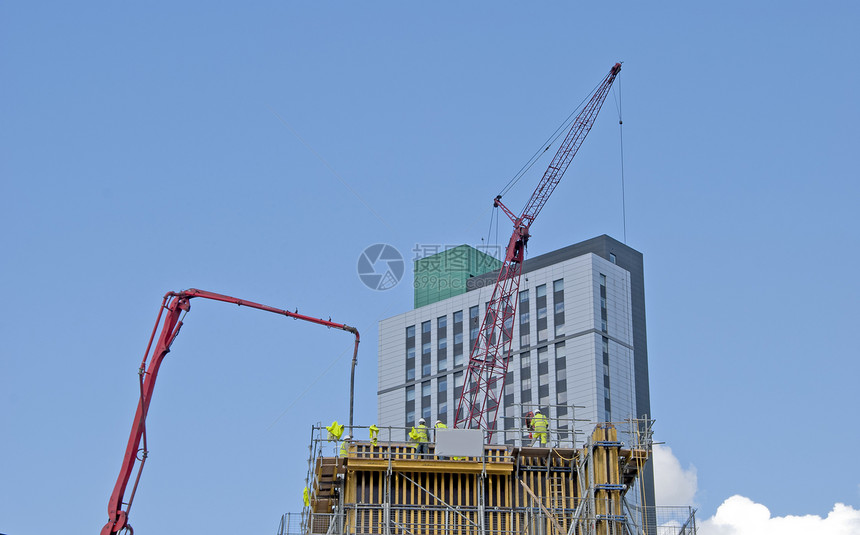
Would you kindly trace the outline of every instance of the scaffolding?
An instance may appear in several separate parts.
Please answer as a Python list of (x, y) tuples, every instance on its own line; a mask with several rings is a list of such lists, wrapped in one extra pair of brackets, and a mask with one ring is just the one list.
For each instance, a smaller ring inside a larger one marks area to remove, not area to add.
[[(309, 451), (306, 506), (300, 514), (283, 515), (278, 535), (331, 535), (516, 535), (696, 535), (694, 509), (657, 507), (628, 502), (627, 497), (651, 452), (651, 420), (628, 420), (625, 441), (620, 441), (615, 424), (598, 424), (581, 448), (484, 445), (480, 457), (437, 457), (432, 435), (425, 454), (418, 454), (414, 444), (398, 438), (407, 436), (406, 428), (383, 428), (375, 440), (350, 441), (340, 457), (342, 443), (332, 438), (321, 424), (313, 427)], [(369, 428), (353, 427), (353, 437)]]

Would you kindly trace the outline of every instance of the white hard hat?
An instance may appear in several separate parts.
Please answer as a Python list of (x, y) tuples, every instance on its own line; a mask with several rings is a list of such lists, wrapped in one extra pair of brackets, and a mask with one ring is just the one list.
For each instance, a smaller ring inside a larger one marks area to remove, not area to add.
[(350, 435), (345, 435), (344, 438), (344, 440), (349, 440), (351, 439)]
[(418, 421), (419, 424), (423, 424), (425, 423), (425, 419), (424, 418), (420, 418)]
[(540, 408), (539, 410), (538, 408), (535, 412), (535, 414), (541, 414)]
[(439, 419), (437, 419), (435, 423), (436, 424), (444, 423)]

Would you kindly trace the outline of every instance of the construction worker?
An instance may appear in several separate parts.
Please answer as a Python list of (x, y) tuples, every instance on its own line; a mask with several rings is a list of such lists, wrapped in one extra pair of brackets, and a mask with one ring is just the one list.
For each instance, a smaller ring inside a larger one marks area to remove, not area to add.
[(420, 418), (416, 427), (415, 428), (415, 439), (417, 443), (417, 452), (420, 457), (428, 452), (428, 448), (427, 445), (429, 441), (427, 429), (424, 418)]
[(350, 434), (343, 437), (343, 441), (340, 448), (340, 452), (339, 456), (342, 458), (346, 458), (348, 456), (349, 446), (351, 439)]
[[(447, 429), (447, 426), (439, 419), (437, 419), (434, 425), (434, 426), (436, 430), (443, 429)], [(446, 460), (449, 458), (443, 456), (438, 458), (442, 460)], [(438, 441), (438, 430), (434, 438)]]
[(548, 420), (546, 416), (541, 413), (540, 409), (536, 410), (531, 422), (534, 439), (532, 446), (535, 446), (540, 440), (540, 444), (543, 448), (547, 445), (548, 425)]

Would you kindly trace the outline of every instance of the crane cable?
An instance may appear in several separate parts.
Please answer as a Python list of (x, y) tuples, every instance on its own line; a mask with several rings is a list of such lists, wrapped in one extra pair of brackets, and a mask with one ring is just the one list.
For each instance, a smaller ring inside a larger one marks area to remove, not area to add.
[[(613, 87), (613, 96), (615, 100), (619, 123), (620, 146), (621, 174), (622, 206), (623, 232), (623, 242), (627, 244), (626, 227), (626, 199), (625, 190), (624, 167), (623, 134), (622, 105), (621, 86), (621, 80), (619, 76), (617, 85)], [(617, 87), (617, 96), (616, 93), (616, 88)]]
[(499, 195), (502, 196), (506, 195), (540, 158), (556, 141), (567, 129), (575, 115), (578, 114), (584, 105), (592, 96), (597, 90), (602, 82), (596, 85), (592, 90), (576, 107), (555, 131), (550, 136), (533, 155), (507, 183)]

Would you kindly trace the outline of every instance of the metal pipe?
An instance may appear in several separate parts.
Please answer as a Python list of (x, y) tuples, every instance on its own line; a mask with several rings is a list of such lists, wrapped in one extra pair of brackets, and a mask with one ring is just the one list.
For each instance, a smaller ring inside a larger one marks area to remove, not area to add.
[(354, 438), (353, 427), (354, 401), (354, 396), (355, 368), (357, 364), (357, 356), (360, 339), (357, 329), (345, 326), (344, 330), (347, 330), (354, 333), (355, 337), (354, 353), (351, 365), (350, 388), (349, 411), (349, 435)]

